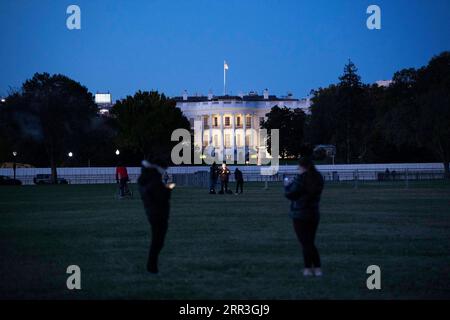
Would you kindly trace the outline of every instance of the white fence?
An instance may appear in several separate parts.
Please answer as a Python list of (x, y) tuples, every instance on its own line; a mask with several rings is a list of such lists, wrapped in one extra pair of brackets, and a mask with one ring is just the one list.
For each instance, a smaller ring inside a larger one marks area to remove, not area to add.
[[(319, 170), (327, 180), (339, 181), (354, 180), (381, 180), (385, 178), (384, 174), (387, 168), (390, 171), (389, 178), (394, 179), (442, 179), (444, 172), (443, 164), (439, 163), (411, 163), (407, 164), (362, 164), (340, 165), (321, 165), (317, 166)], [(96, 167), (68, 168), (64, 168), (58, 168), (58, 176), (66, 179), (72, 184), (94, 184), (115, 183), (115, 167)], [(298, 172), (297, 166), (293, 165), (286, 165), (280, 166), (278, 172), (272, 176), (265, 176), (261, 175), (261, 166), (244, 166), (229, 166), (231, 173), (237, 167), (242, 171), (246, 181), (280, 181), (284, 175), (292, 175)], [(38, 174), (50, 174), (50, 168), (18, 168), (16, 171), (16, 178), (22, 181), (23, 184), (33, 184), (33, 178)], [(210, 171), (208, 166), (179, 166), (168, 168), (168, 173), (171, 178), (181, 175), (192, 175), (198, 172)], [(127, 167), (131, 182), (136, 182), (140, 172), (140, 167)], [(10, 168), (0, 168), (0, 175), (13, 176), (13, 170)], [(233, 175), (231, 175), (231, 181), (233, 181)], [(206, 177), (205, 173), (200, 176)]]

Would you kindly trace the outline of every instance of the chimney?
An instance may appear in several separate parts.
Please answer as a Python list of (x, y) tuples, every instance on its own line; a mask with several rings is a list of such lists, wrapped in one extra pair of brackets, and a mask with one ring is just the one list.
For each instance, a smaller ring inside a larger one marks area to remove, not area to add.
[(184, 90), (183, 95), (183, 101), (187, 101), (188, 99), (188, 95), (187, 90)]
[(267, 88), (263, 91), (264, 100), (268, 100), (269, 98), (269, 92)]
[(211, 90), (209, 90), (208, 95), (208, 100), (212, 100), (213, 98), (213, 94)]

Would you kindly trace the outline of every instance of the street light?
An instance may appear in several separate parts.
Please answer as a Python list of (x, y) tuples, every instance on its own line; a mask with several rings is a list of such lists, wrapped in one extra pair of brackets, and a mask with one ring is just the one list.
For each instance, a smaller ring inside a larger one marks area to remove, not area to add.
[(1, 103), (5, 103), (6, 101), (6, 99), (2, 98), (1, 101)]
[(71, 152), (69, 152), (68, 155), (70, 158), (73, 157), (73, 153)]
[(16, 179), (16, 159), (17, 153), (18, 152), (14, 151), (12, 152), (14, 161), (13, 162), (13, 178)]
[(118, 157), (120, 155), (120, 151), (117, 149), (115, 152), (115, 153)]

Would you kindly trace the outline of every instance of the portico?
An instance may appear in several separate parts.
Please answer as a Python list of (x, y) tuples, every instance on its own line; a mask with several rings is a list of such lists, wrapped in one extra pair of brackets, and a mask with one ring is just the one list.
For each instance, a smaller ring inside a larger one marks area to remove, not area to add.
[(260, 158), (269, 156), (260, 142), (260, 124), (272, 107), (277, 105), (281, 107), (286, 106), (292, 108), (309, 108), (309, 99), (295, 99), (290, 95), (281, 98), (269, 96), (267, 88), (262, 96), (252, 92), (247, 95), (214, 97), (211, 93), (207, 96), (188, 96), (186, 92), (180, 97), (175, 98), (177, 105), (189, 120), (193, 130), (195, 126), (201, 130), (200, 141), (195, 141), (196, 145), (202, 148), (203, 152), (212, 155), (217, 154), (222, 160), (241, 159), (249, 160), (250, 156)]

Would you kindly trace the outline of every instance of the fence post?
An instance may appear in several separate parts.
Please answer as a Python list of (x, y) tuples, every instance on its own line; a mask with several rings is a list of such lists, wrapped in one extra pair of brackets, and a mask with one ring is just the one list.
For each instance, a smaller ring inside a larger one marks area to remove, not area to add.
[(409, 180), (408, 169), (406, 169), (405, 172), (405, 188), (408, 189), (409, 187)]

